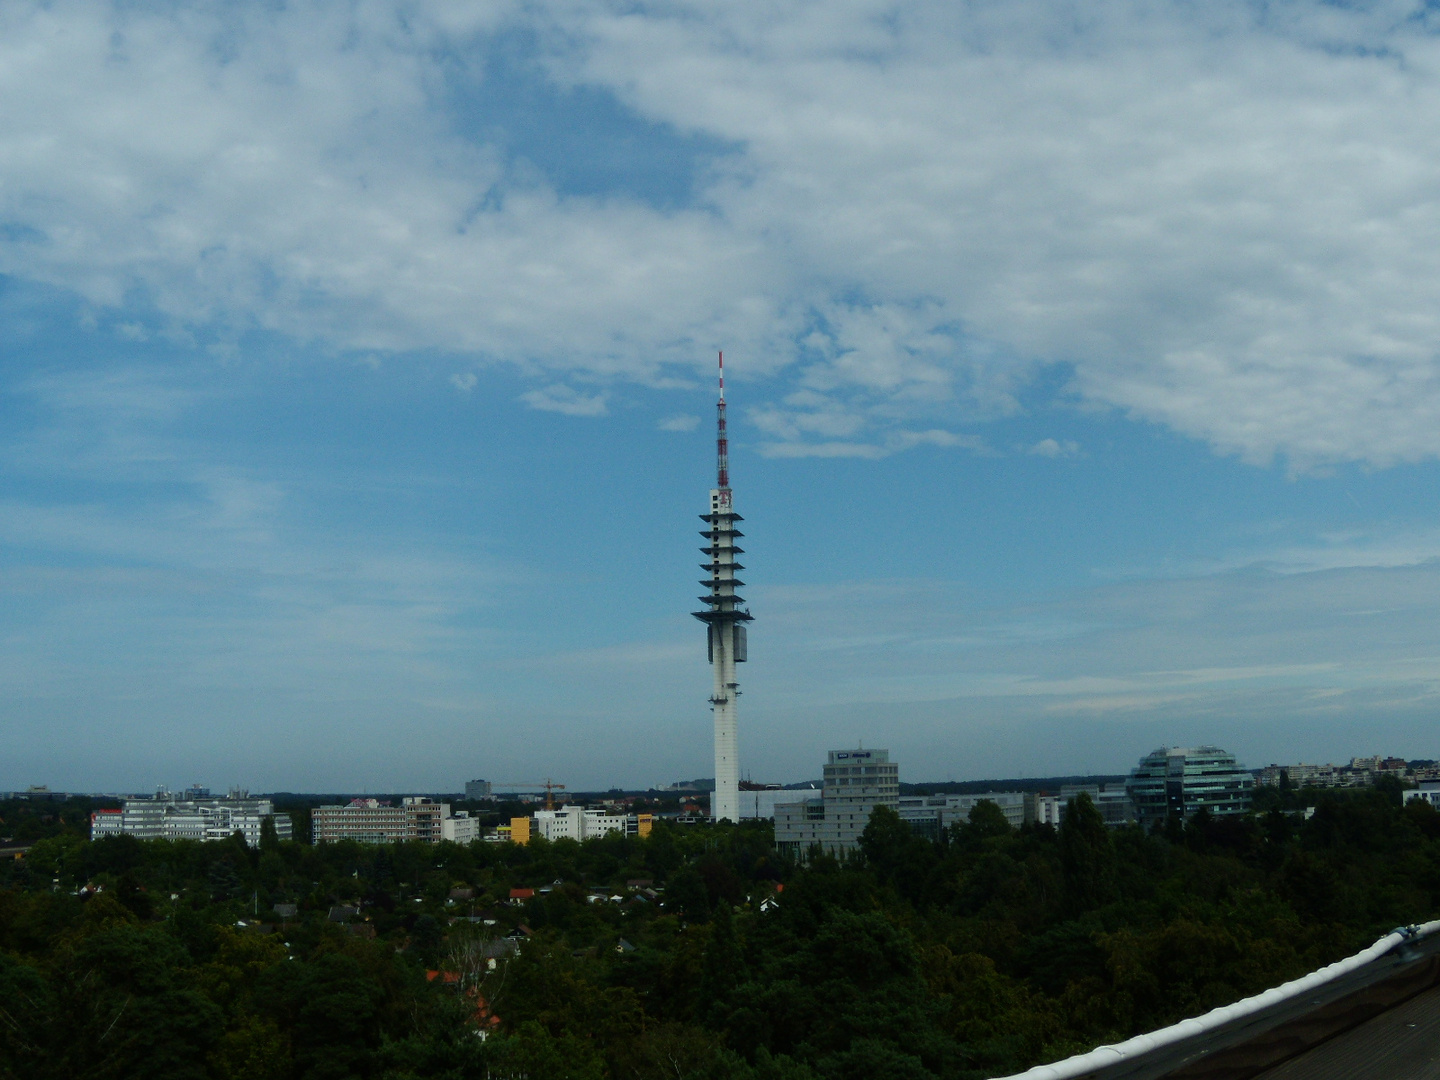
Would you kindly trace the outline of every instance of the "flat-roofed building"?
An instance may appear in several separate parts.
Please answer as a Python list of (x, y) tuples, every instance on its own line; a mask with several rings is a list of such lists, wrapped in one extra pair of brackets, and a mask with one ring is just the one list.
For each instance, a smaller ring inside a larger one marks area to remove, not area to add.
[(989, 802), (1001, 812), (1010, 828), (1019, 828), (1029, 820), (1030, 804), (1026, 794), (1022, 792), (991, 792), (982, 793), (929, 795), (925, 796), (903, 796), (899, 798), (897, 812), (918, 834), (936, 839), (951, 826), (966, 823), (972, 810), (982, 802)]
[(291, 839), (291, 821), (288, 814), (276, 814), (271, 800), (247, 797), (224, 799), (175, 799), (162, 794), (152, 799), (126, 799), (121, 809), (98, 811), (91, 815), (91, 838), (96, 841), (107, 836), (128, 835), (142, 839), (189, 840), (208, 842), (225, 840), (239, 833), (250, 847), (258, 847), (266, 819), (274, 823), (276, 838)]
[(1059, 796), (1042, 792), (1027, 794), (1027, 821), (1039, 824), (1045, 824), (1058, 828), (1062, 821), (1065, 807), (1064, 802)]
[(888, 750), (860, 750), (830, 751), (823, 772), (823, 785), (819, 797), (775, 805), (775, 841), (778, 850), (803, 858), (814, 847), (830, 854), (838, 854), (855, 849), (875, 807), (884, 806), (899, 812), (898, 764), (890, 761)]
[(537, 812), (530, 818), (512, 818), (507, 838), (518, 844), (527, 844), (533, 839), (585, 841), (613, 834), (625, 836), (649, 837), (655, 816), (648, 813), (635, 814), (609, 813), (602, 809), (585, 808), (580, 806), (564, 806), (556, 810)]
[(742, 783), (738, 794), (739, 802), (739, 816), (741, 820), (762, 820), (774, 818), (776, 805), (780, 803), (792, 802), (805, 796), (804, 790), (787, 790), (779, 788), (748, 788)]
[(945, 795), (899, 796), (896, 809), (899, 816), (915, 832), (929, 839), (936, 839), (952, 825), (962, 820), (958, 812), (947, 808)]
[(613, 832), (626, 833), (628, 820), (626, 815), (607, 814), (604, 810), (587, 809), (579, 806), (566, 806), (554, 811), (538, 811), (533, 815), (532, 835), (541, 836), (549, 840), (570, 839), (581, 841), (609, 834)]
[(1408, 804), (1411, 800), (1419, 800), (1429, 804), (1436, 809), (1440, 809), (1440, 783), (1427, 782), (1420, 784), (1418, 789), (1404, 791), (1404, 802)]
[(990, 802), (1000, 810), (1011, 827), (1018, 829), (1026, 823), (1025, 796), (1023, 792), (992, 792), (946, 796), (946, 807), (958, 816), (967, 820), (971, 810), (981, 802)]
[(1059, 797), (1059, 812), (1055, 825), (1064, 819), (1065, 808), (1081, 793), (1088, 795), (1107, 825), (1118, 826), (1133, 823), (1137, 820), (1135, 809), (1125, 783), (1112, 782), (1104, 784), (1076, 785), (1062, 785)]
[(399, 806), (371, 798), (358, 798), (345, 805), (321, 806), (312, 811), (312, 836), (315, 843), (349, 840), (362, 843), (390, 843), (404, 841), (435, 843), (445, 838), (444, 822), (450, 817), (450, 805), (421, 797), (405, 797)]
[(484, 780), (472, 780), (465, 783), (465, 797), (467, 801), (473, 801), (486, 800), (492, 798), (492, 782)]
[(456, 811), (450, 816), (441, 820), (442, 838), (448, 841), (463, 844), (467, 844), (479, 838), (479, 819), (471, 816), (467, 811)]

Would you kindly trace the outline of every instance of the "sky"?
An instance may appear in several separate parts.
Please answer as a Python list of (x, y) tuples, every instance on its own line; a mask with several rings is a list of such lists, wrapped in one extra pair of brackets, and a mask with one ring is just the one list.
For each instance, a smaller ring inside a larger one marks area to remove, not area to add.
[(230, 4), (15, 2), (0, 5), (0, 508), (0, 788), (143, 791), (161, 784), (327, 792), (457, 791), (467, 778), (627, 788), (713, 775), (708, 664), (698, 621), (699, 519), (714, 480), (714, 357), (723, 348), (752, 625), (740, 703), (741, 772), (761, 782), (811, 779), (832, 747), (889, 747), (905, 781), (1124, 772), (1155, 746), (1219, 743), (1250, 766), (1381, 753), (1440, 758), (1440, 15), (1423, 3), (797, 0)]

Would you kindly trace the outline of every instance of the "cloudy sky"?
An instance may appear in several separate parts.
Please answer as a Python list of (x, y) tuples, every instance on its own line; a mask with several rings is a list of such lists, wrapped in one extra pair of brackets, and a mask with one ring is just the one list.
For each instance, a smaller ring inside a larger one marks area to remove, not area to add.
[(628, 786), (711, 774), (707, 668), (696, 606), (699, 514), (713, 479), (714, 352), (725, 349), (753, 628), (741, 708), (742, 769), (759, 780), (808, 779), (831, 746), (889, 745), (908, 780), (1123, 771), (1154, 745), (1220, 742), (1251, 765), (1382, 752), (1440, 758), (1440, 15), (1414, 3), (780, 2), (117, 4), (15, 1), (0, 12), (0, 785), (137, 791), (159, 783), (328, 791), (454, 790), (467, 778)]

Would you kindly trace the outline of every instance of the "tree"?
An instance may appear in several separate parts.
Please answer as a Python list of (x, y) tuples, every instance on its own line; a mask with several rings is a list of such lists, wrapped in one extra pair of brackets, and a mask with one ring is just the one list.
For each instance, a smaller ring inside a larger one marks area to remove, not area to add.
[(723, 899), (716, 907), (712, 917), (710, 938), (703, 953), (699, 998), (702, 1009), (707, 1010), (705, 1018), (712, 1028), (721, 1026), (729, 1012), (732, 997), (746, 976), (745, 962), (735, 933), (731, 909)]
[(385, 987), (367, 972), (354, 956), (334, 952), (321, 955), (312, 962), (297, 961), (271, 967), (260, 980), (255, 1000), (292, 1045), (297, 1080), (333, 1080), (366, 1075), (381, 1040), (380, 1012), (385, 996)]
[(1007, 835), (1012, 831), (1010, 825), (1003, 812), (994, 801), (986, 799), (976, 803), (969, 812), (967, 825), (964, 830), (967, 838), (974, 842)]
[(1115, 869), (1115, 854), (1112, 842), (1102, 817), (1087, 793), (1082, 792), (1069, 802), (1059, 833), (1061, 860), (1066, 883), (1067, 905), (1073, 914), (1086, 911), (1115, 899), (1118, 894)]
[(889, 807), (876, 806), (858, 842), (867, 865), (881, 882), (893, 886), (900, 894), (913, 902), (918, 901), (938, 858), (937, 845), (918, 834)]

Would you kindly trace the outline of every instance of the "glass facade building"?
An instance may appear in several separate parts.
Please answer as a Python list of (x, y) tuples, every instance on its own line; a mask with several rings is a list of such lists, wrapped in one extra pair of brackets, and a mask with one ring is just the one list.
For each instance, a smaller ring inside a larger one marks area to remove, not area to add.
[(1187, 818), (1203, 809), (1216, 816), (1243, 814), (1250, 810), (1253, 778), (1231, 754), (1216, 746), (1201, 746), (1193, 748), (1160, 748), (1147, 755), (1131, 773), (1126, 788), (1138, 819), (1143, 826), (1161, 822), (1172, 816)]

